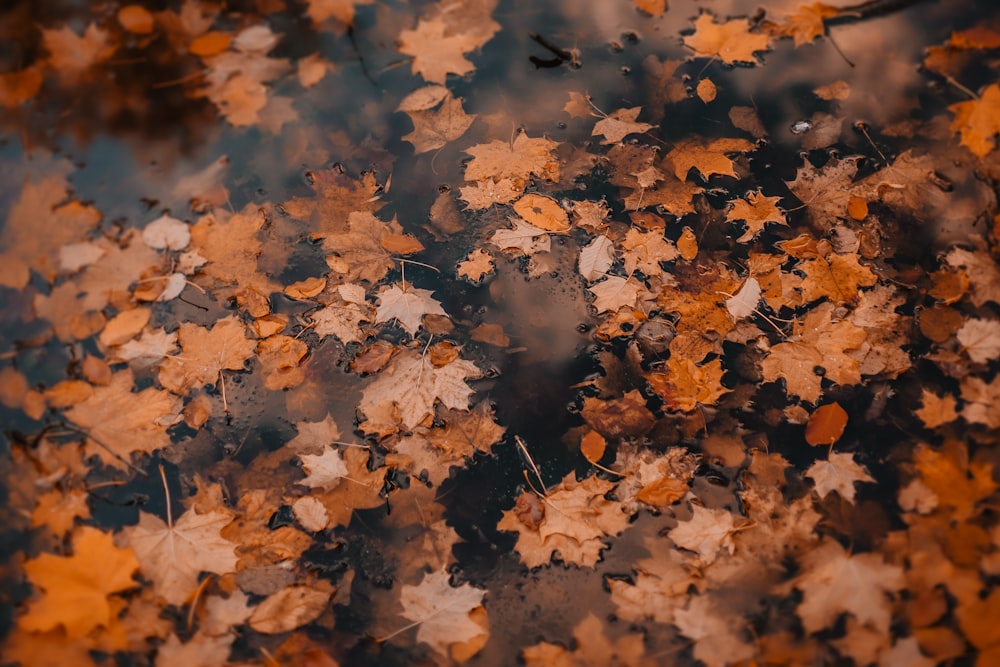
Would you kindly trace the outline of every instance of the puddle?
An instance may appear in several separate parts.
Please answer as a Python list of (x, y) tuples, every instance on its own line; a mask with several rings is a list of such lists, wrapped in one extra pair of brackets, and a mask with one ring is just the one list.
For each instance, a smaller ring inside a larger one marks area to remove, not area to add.
[[(312, 664), (985, 664), (996, 651), (996, 632), (976, 622), (996, 615), (998, 349), (996, 130), (998, 11), (985, 2), (870, 2), (840, 11), (778, 0), (761, 7), (738, 0), (654, 2), (344, 2), (261, 0), (222, 5), (193, 1), (143, 4), (13, 3), (0, 14), (0, 216), (0, 410), (4, 504), (1, 635), (4, 663), (91, 663)], [(149, 529), (196, 544), (172, 559), (142, 545)], [(92, 576), (76, 591), (53, 583), (62, 564)], [(121, 580), (101, 574), (104, 562), (120, 562)]]

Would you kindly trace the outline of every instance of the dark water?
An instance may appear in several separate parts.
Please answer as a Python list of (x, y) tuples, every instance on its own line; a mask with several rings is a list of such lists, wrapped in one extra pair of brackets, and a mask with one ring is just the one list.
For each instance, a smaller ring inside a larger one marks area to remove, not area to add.
[[(200, 67), (196, 58), (171, 51), (160, 36), (125, 35), (112, 59), (74, 75), (46, 70), (44, 85), (32, 99), (5, 109), (0, 130), (0, 209), (11, 209), (25, 181), (51, 173), (65, 173), (74, 198), (102, 212), (94, 237), (118, 238), (122, 229), (141, 228), (166, 211), (191, 224), (199, 217), (190, 196), (209, 180), (202, 171), (221, 159), (218, 181), (227, 191), (214, 205), (231, 211), (314, 196), (314, 171), (336, 168), (352, 180), (370, 173), (382, 187), (379, 219), (392, 218), (427, 247), (411, 258), (441, 271), (409, 264), (404, 279), (432, 292), (458, 327), (448, 335), (488, 376), (473, 383), (476, 401), (489, 400), (507, 434), (489, 456), (477, 454), (436, 488), (441, 515), (460, 537), (448, 562), (456, 580), (485, 588), (491, 638), (471, 664), (514, 665), (521, 648), (543, 641), (569, 644), (585, 609), (605, 621), (609, 638), (642, 631), (648, 655), (662, 664), (695, 664), (692, 645), (670, 624), (617, 622), (608, 581), (635, 579), (634, 563), (648, 555), (643, 542), (690, 518), (690, 510), (642, 511), (594, 569), (555, 564), (528, 572), (518, 561), (514, 536), (495, 527), (525, 486), (525, 462), (514, 445), (515, 434), (527, 442), (547, 486), (575, 470), (581, 478), (593, 472), (567, 433), (581, 427), (583, 398), (596, 393), (580, 385), (601, 374), (601, 352), (625, 359), (627, 342), (601, 340), (575, 263), (587, 233), (555, 237), (549, 270), (533, 276), (527, 259), (498, 256), (496, 274), (479, 286), (457, 278), (454, 267), (503, 223), (507, 211), (460, 211), (464, 229), (447, 234), (431, 229), (428, 214), (441, 191), (458, 194), (469, 147), (518, 132), (600, 152), (590, 119), (570, 118), (563, 110), (569, 92), (587, 93), (603, 113), (639, 105), (657, 129), (625, 140), (665, 152), (687, 137), (733, 137), (729, 108), (753, 107), (762, 127), (756, 150), (738, 159), (741, 178), (712, 177), (696, 213), (668, 221), (666, 236), (675, 241), (684, 225), (693, 228), (703, 252), (731, 251), (729, 268), (738, 269), (748, 256), (722, 217), (728, 201), (753, 190), (785, 195), (790, 231), (764, 231), (765, 244), (803, 232), (822, 235), (786, 187), (806, 159), (819, 167), (838, 156), (861, 155), (861, 178), (909, 148), (937, 150), (942, 143), (940, 126), (917, 135), (900, 127), (939, 116), (963, 97), (950, 83), (919, 68), (925, 50), (960, 30), (997, 21), (996, 9), (987, 2), (924, 2), (887, 9), (831, 27), (828, 37), (795, 49), (791, 40), (776, 40), (755, 66), (733, 66), (692, 56), (681, 40), (701, 10), (721, 18), (754, 15), (759, 5), (742, 1), (674, 2), (662, 17), (648, 17), (625, 1), (500, 2), (491, 14), (501, 29), (470, 57), (476, 70), (445, 85), (478, 119), (467, 133), (432, 152), (413, 155), (407, 116), (394, 110), (403, 97), (423, 84), (395, 42), (432, 5), (386, 2), (358, 7), (353, 29), (309, 22), (304, 3), (228, 2), (212, 29), (233, 30), (262, 23), (282, 36), (268, 55), (295, 64), (316, 53), (333, 67), (314, 87), (300, 86), (291, 69), (267, 85), (267, 96), (287, 98), (296, 117), (279, 127), (235, 127), (185, 82)], [(227, 393), (230, 415), (215, 415), (202, 429), (174, 426), (164, 470), (174, 500), (190, 495), (195, 472), (248, 489), (269, 476), (290, 487), (298, 464), (279, 449), (295, 435), (294, 423), (334, 417), (346, 439), (360, 441), (355, 408), (368, 381), (346, 371), (358, 348), (302, 330), (312, 305), (275, 294), (271, 305), (310, 346), (305, 365), (312, 400), (264, 389), (258, 374), (231, 373)], [(336, 601), (334, 625), (307, 625), (307, 636), (345, 664), (431, 664), (441, 658), (406, 634), (384, 644), (369, 639), (405, 625), (392, 601), (400, 585), (420, 580), (404, 559), (412, 534), (392, 519), (398, 491), (389, 490), (384, 505), (357, 511), (349, 524), (321, 533), (297, 566), (343, 585), (346, 570), (355, 573), (350, 596)], [(877, 548), (888, 531), (904, 528), (894, 499), (902, 483), (897, 457), (915, 427), (902, 399), (878, 407), (886, 395), (915, 399), (922, 381), (946, 382), (928, 362), (922, 362), (899, 382), (829, 388), (823, 399), (837, 400), (851, 416), (842, 440), (879, 483), (860, 487), (856, 508), (825, 507), (832, 523), (825, 532), (861, 551)], [(79, 374), (77, 363), (86, 354), (101, 354), (94, 337), (66, 343), (34, 313), (34, 294), (48, 295), (53, 285), (37, 270), (23, 289), (3, 288), (0, 358), (40, 390)], [(994, 187), (966, 164), (951, 165), (949, 203), (928, 220), (887, 222), (891, 281), (906, 283), (915, 269), (932, 270), (937, 251), (985, 232), (967, 211), (996, 212)], [(767, 415), (788, 407), (786, 392), (774, 383), (758, 388), (740, 370), (738, 345), (724, 353), (725, 387), (735, 390), (704, 433), (738, 432), (790, 461), (788, 499), (809, 493), (801, 474), (820, 454), (802, 444), (801, 427)], [(90, 21), (109, 22), (113, 5), (20, 1), (0, 13), (3, 71), (19, 71), (46, 57), (40, 28), (68, 25), (79, 34)], [(114, 483), (87, 496), (94, 523), (107, 531), (136, 523), (139, 510), (165, 516), (158, 458), (136, 458), (147, 477), (95, 465), (85, 484)], [(257, 263), (283, 286), (328, 271), (312, 229), (276, 212)], [(566, 202), (606, 198), (613, 220), (625, 224), (629, 215), (606, 164), (554, 185), (535, 181), (528, 187)], [(707, 454), (691, 485), (702, 505), (739, 512), (742, 468)], [(8, 477), (22, 449), (34, 447), (43, 428), (63, 422), (57, 409), (35, 420), (18, 409), (0, 406)], [(191, 289), (158, 312), (159, 325), (208, 324), (235, 309), (227, 300)], [(649, 61), (682, 60), (674, 76), (684, 86), (710, 77), (719, 93), (709, 105), (694, 96), (664, 105)], [(701, 438), (686, 421), (658, 412), (658, 425), (642, 444), (659, 452), (675, 445), (702, 455)], [(3, 555), (10, 561), (51, 549), (56, 541), (14, 519), (3, 533)], [(29, 592), (14, 568), (4, 570), (3, 631), (12, 631)], [(234, 645), (232, 660), (253, 660), (280, 641), (247, 631)], [(468, 331), (482, 323), (501, 324), (516, 351), (470, 341)], [(779, 603), (761, 598), (753, 629), (763, 635), (781, 626)], [(963, 84), (973, 89), (996, 78), (990, 67), (971, 62), (963, 71)], [(850, 98), (824, 102), (812, 89), (840, 80), (851, 86)], [(531, 35), (573, 52), (576, 61), (537, 66), (554, 55)], [(395, 344), (409, 340), (399, 328), (383, 326), (372, 335)], [(756, 586), (728, 594), (749, 615)], [(421, 481), (402, 472), (385, 486), (417, 487)], [(852, 664), (826, 648), (814, 664)], [(826, 140), (815, 138), (826, 117), (841, 124)], [(391, 446), (371, 440), (373, 470)], [(794, 10), (795, 2), (766, 7), (769, 18)], [(930, 348), (916, 337), (908, 349), (914, 360)], [(155, 372), (138, 373), (138, 388), (156, 385)], [(289, 509), (276, 506), (271, 526), (280, 528)], [(18, 489), (7, 483), (7, 505), (18, 507)], [(402, 279), (398, 263), (381, 284)], [(150, 10), (176, 9), (176, 3), (149, 3)], [(803, 120), (814, 126), (806, 133), (791, 130)], [(902, 309), (915, 313), (913, 298)]]

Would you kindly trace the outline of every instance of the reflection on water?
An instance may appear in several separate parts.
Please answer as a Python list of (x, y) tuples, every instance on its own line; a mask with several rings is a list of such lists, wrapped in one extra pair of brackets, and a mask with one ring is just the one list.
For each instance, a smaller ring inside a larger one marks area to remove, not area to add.
[[(997, 417), (996, 120), (996, 9), (979, 2), (867, 3), (843, 10), (795, 1), (656, 1), (216, 2), (92, 3), (22, 0), (0, 9), (0, 305), (0, 400), (5, 446), (0, 472), (12, 523), (4, 529), (4, 659), (22, 663), (47, 644), (54, 664), (85, 664), (97, 655), (175, 663), (182, 645), (207, 660), (372, 664), (733, 664), (879, 664), (985, 659), (997, 638), (974, 623), (996, 609), (998, 529), (994, 515)], [(52, 554), (83, 558), (81, 524), (117, 535), (102, 554), (141, 550), (135, 522), (197, 514), (229, 524), (194, 540), (216, 557), (173, 566), (144, 555), (137, 563), (145, 582), (84, 582), (95, 606), (112, 602), (104, 620), (68, 618), (41, 564)], [(836, 403), (847, 411), (842, 424), (816, 408)], [(453, 574), (451, 585), (425, 590), (439, 570)], [(864, 581), (868, 589), (840, 594), (843, 579)]]

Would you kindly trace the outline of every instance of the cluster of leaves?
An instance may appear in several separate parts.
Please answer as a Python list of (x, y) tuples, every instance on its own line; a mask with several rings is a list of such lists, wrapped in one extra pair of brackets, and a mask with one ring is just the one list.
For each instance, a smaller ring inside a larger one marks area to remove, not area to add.
[[(525, 470), (489, 531), (496, 544), (511, 544), (524, 567), (594, 570), (628, 534), (649, 553), (605, 584), (617, 618), (645, 629), (627, 633), (589, 613), (560, 636), (526, 637), (519, 656), (528, 664), (655, 664), (650, 647), (671, 628), (666, 647), (709, 665), (850, 659), (859, 664), (934, 664), (973, 654), (984, 666), (998, 659), (1000, 544), (993, 448), (1000, 425), (1000, 222), (995, 201), (998, 83), (919, 125), (900, 119), (893, 133), (927, 136), (934, 150), (885, 153), (861, 124), (871, 155), (832, 156), (820, 150), (840, 141), (851, 85), (834, 80), (814, 91), (825, 110), (809, 119), (795, 178), (777, 182), (753, 167), (768, 132), (753, 107), (716, 108), (718, 91), (740, 72), (719, 69), (719, 84), (702, 75), (710, 63), (759, 65), (758, 55), (789, 36), (796, 48), (821, 38), (840, 11), (818, 3), (776, 20), (722, 19), (702, 13), (681, 41), (701, 73), (695, 83), (678, 75), (683, 62), (647, 58), (648, 103), (604, 112), (584, 90), (567, 91), (564, 120), (579, 142), (559, 142), (530, 127), (505, 136), (504, 120), (467, 114), (453, 88), (499, 29), (493, 3), (441, 1), (398, 32), (396, 48), (424, 82), (394, 105), (412, 119), (415, 154), (456, 147), (469, 155), (460, 182), (436, 196), (425, 233), (385, 213), (391, 183), (333, 166), (310, 171), (310, 193), (228, 209), (220, 162), (176, 189), (190, 199), (190, 221), (166, 212), (131, 229), (104, 225), (98, 208), (70, 194), (68, 163), (52, 159), (43, 173), (24, 177), (0, 234), (0, 279), (21, 326), (37, 326), (0, 367), (0, 404), (35, 430), (17, 439), (3, 462), (12, 525), (30, 544), (1, 570), (5, 582), (24, 582), (2, 657), (23, 664), (105, 664), (127, 654), (165, 664), (223, 664), (238, 655), (237, 637), (254, 636), (264, 664), (335, 663), (390, 644), (425, 644), (429, 661), (460, 663), (490, 649), (490, 583), (452, 580), (459, 535), (449, 517), (448, 481), (489, 456), (520, 457)], [(279, 42), (265, 12), (238, 17), (190, 0), (176, 13), (126, 5), (79, 35), (67, 27), (41, 29), (47, 56), (0, 79), (3, 104), (19, 108), (48, 86), (76, 86), (124, 45), (157, 54), (166, 45), (202, 62), (188, 92), (206, 98), (232, 128), (262, 127), (275, 134), (298, 120), (290, 99), (272, 93), (294, 63), (268, 56)], [(554, 273), (568, 273), (577, 298), (587, 303), (595, 372), (576, 387), (579, 419), (562, 437), (573, 455), (554, 480), (535, 463), (535, 442), (507, 433), (477, 389), (493, 354), (517, 354), (502, 322), (465, 319), (419, 282), (425, 262), (459, 239), (466, 245), (445, 271), (451, 279), (499, 296), (504, 275), (544, 287)], [(956, 88), (977, 55), (1000, 46), (998, 33), (974, 27), (927, 54), (924, 68)], [(164, 504), (116, 524), (91, 515), (102, 488), (141, 484), (147, 476)], [(934, 258), (912, 259), (899, 239), (939, 218), (957, 221), (969, 235)], [(664, 113), (696, 103), (728, 125), (719, 136), (666, 134)], [(297, 417), (272, 446), (263, 446), (253, 408), (259, 393)], [(337, 33), (351, 27), (357, 2), (309, 1), (308, 20)], [(74, 363), (53, 380), (32, 373), (36, 352), (72, 349)], [(294, 64), (301, 86), (315, 85), (333, 66), (314, 53)], [(376, 642), (340, 624), (347, 608), (371, 625)], [(707, 469), (728, 488), (731, 502), (721, 502), (700, 482)], [(319, 261), (292, 279), (283, 269), (306, 249)], [(362, 516), (379, 520), (377, 548), (357, 536)], [(666, 4), (643, 1), (636, 6), (653, 20)], [(944, 188), (941, 174), (957, 172), (966, 188)], [(860, 420), (895, 436), (881, 443)], [(606, 196), (581, 196), (579, 182)]]

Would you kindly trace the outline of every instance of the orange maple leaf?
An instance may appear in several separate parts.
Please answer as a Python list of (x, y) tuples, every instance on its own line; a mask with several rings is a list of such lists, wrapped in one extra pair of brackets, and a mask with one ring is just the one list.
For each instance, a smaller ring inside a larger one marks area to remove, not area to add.
[(245, 336), (245, 326), (233, 315), (217, 321), (210, 330), (188, 322), (182, 323), (178, 331), (178, 341), (182, 349), (181, 355), (166, 359), (160, 367), (159, 379), (162, 386), (178, 394), (186, 394), (189, 390), (217, 381), (222, 370), (243, 370), (245, 361), (254, 354), (257, 342)]
[(773, 28), (776, 35), (793, 37), (795, 48), (810, 42), (826, 33), (825, 19), (838, 15), (841, 11), (837, 8), (819, 2), (808, 5), (801, 5), (794, 14), (789, 15), (780, 23)]
[(951, 125), (952, 131), (961, 135), (961, 143), (979, 157), (984, 157), (996, 147), (995, 137), (1000, 131), (1000, 85), (993, 83), (986, 87), (979, 99), (952, 104), (949, 108), (955, 115)]
[(732, 160), (725, 154), (750, 151), (755, 149), (754, 144), (746, 139), (736, 138), (720, 138), (708, 141), (696, 138), (679, 141), (664, 158), (664, 163), (672, 164), (675, 175), (682, 181), (686, 179), (689, 171), (692, 167), (697, 169), (704, 179), (716, 174), (737, 177)]
[(421, 74), (425, 80), (435, 83), (444, 83), (449, 73), (461, 76), (475, 69), (474, 65), (464, 57), (465, 53), (471, 51), (479, 46), (475, 38), (465, 34), (447, 34), (448, 26), (444, 20), (439, 18), (430, 20), (421, 19), (416, 28), (402, 31), (399, 36), (399, 51), (404, 54), (413, 56), (412, 68), (413, 74)]
[(111, 621), (111, 608), (108, 595), (137, 587), (138, 583), (132, 578), (140, 565), (131, 549), (120, 549), (114, 545), (112, 536), (89, 526), (81, 526), (73, 533), (73, 553), (70, 557), (44, 553), (24, 564), (24, 570), (32, 584), (45, 591), (43, 597), (30, 603), (28, 612), (19, 619), (21, 629), (33, 631), (47, 631), (62, 625), (70, 638), (83, 637), (96, 627), (109, 625)]
[(787, 225), (785, 214), (775, 205), (781, 198), (780, 196), (768, 197), (763, 195), (759, 189), (755, 192), (749, 192), (746, 199), (737, 199), (730, 202), (733, 206), (726, 217), (726, 221), (745, 221), (747, 230), (738, 238), (736, 242), (745, 243), (753, 239), (764, 227), (765, 223), (770, 222)]
[(559, 180), (559, 161), (551, 154), (559, 143), (543, 137), (531, 138), (522, 130), (512, 143), (495, 140), (487, 144), (481, 144), (471, 147), (465, 151), (475, 157), (466, 167), (465, 178), (470, 181), (476, 181), (492, 178), (496, 179), (509, 178), (522, 182), (532, 175), (554, 181)]
[(148, 387), (140, 392), (133, 394), (134, 381), (132, 371), (128, 368), (115, 374), (108, 385), (94, 388), (93, 393), (85, 400), (72, 407), (65, 415), (67, 419), (84, 429), (88, 436), (87, 445), (88, 454), (98, 454), (105, 464), (121, 468), (125, 465), (133, 451), (149, 452), (169, 446), (171, 441), (165, 429), (177, 421), (181, 406), (180, 399), (154, 387)]
[(702, 14), (695, 20), (695, 33), (684, 38), (684, 44), (694, 50), (697, 56), (717, 57), (727, 64), (744, 63), (756, 63), (755, 52), (768, 50), (770, 40), (768, 35), (749, 33), (750, 25), (746, 19), (734, 19), (722, 24), (715, 23), (713, 17), (708, 14)]

